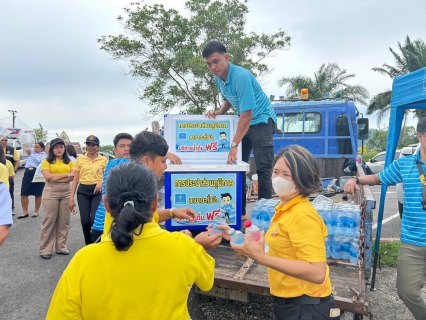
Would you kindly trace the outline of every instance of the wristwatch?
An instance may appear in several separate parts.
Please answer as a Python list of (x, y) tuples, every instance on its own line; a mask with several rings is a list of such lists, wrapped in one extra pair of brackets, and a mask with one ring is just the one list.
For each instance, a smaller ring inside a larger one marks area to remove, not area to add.
[(70, 178), (69, 174), (67, 174), (67, 178)]
[(237, 148), (238, 146), (239, 145), (235, 142), (232, 142), (231, 145), (231, 147)]

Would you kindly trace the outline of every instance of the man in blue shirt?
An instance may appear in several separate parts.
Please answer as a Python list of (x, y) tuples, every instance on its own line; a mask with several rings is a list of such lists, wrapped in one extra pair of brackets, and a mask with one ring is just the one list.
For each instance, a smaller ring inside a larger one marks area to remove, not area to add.
[(365, 185), (374, 185), (382, 183), (388, 186), (403, 182), (404, 190), (404, 213), (402, 217), (401, 228), (401, 243), (397, 265), (397, 276), (396, 285), (399, 296), (417, 320), (422, 319), (426, 319), (426, 304), (424, 300), (421, 296), (421, 291), (426, 279), (426, 212), (423, 207), (422, 203), (423, 199), (422, 190), (422, 183), (418, 166), (419, 165), (423, 168), (423, 172), (426, 172), (426, 117), (419, 120), (417, 127), (417, 137), (420, 143), (419, 151), (414, 155), (401, 158), (393, 162), (378, 174), (365, 176), (360, 178), (348, 180), (344, 188), (345, 192), (349, 193), (353, 193), (354, 189), (360, 189), (356, 184)]
[[(258, 197), (259, 199), (263, 198), (270, 199), (272, 195), (271, 179), (272, 171), (272, 164), (274, 156), (273, 143), (273, 137), (275, 126), (277, 119), (269, 99), (262, 89), (260, 85), (253, 75), (249, 70), (233, 64), (229, 62), (229, 56), (224, 45), (218, 41), (211, 41), (203, 48), (202, 55), (208, 68), (213, 75), (216, 84), (222, 96), (223, 100), (222, 107), (218, 110), (210, 111), (205, 115), (209, 118), (216, 118), (217, 115), (224, 115), (232, 106), (236, 109), (240, 117), (238, 123), (237, 130), (233, 138), (227, 161), (228, 164), (232, 164), (237, 161), (237, 148), (240, 143), (242, 144), (242, 161), (249, 163), (250, 152), (253, 149), (259, 188)], [(242, 192), (243, 206), (243, 219), (245, 219), (245, 207), (246, 201), (245, 192)], [(243, 190), (245, 190), (245, 179), (243, 179)]]

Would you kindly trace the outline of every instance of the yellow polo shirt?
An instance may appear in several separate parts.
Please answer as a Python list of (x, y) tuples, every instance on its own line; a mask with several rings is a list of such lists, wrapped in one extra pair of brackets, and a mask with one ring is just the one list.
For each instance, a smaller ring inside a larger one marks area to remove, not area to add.
[(14, 167), (12, 163), (8, 160), (6, 158), (6, 166), (8, 170), (9, 176), (14, 176), (15, 174)]
[(171, 233), (161, 229), (157, 223), (146, 223), (143, 228), (142, 234), (138, 236), (134, 235), (134, 244), (126, 251), (117, 251), (109, 237), (103, 238), (101, 243), (89, 245), (83, 248), (76, 253), (65, 270), (54, 292), (46, 318), (47, 320), (76, 319), (92, 320), (97, 319), (119, 320), (126, 319), (139, 319), (172, 320), (189, 319), (187, 304), (187, 298), (191, 287), (194, 283), (201, 289), (206, 291), (212, 288), (214, 280), (214, 259), (207, 254), (205, 250), (190, 237), (178, 232)]
[(61, 160), (59, 161), (55, 159), (54, 163), (52, 164), (51, 164), (45, 159), (42, 160), (41, 170), (48, 170), (53, 174), (65, 174), (70, 173), (73, 169), (74, 171), (74, 163), (75, 162), (71, 161), (67, 164), (66, 164)]
[[(301, 196), (297, 196), (290, 201), (283, 207), (281, 203), (275, 208), (275, 213), (265, 239), (269, 246), (268, 255), (290, 260), (304, 260), (308, 262), (326, 262), (326, 254), (325, 241), (328, 234), (327, 229), (321, 217), (313, 207), (307, 198)], [(325, 297), (331, 294), (332, 288), (329, 276), (329, 269), (327, 265), (325, 281), (319, 285), (308, 281), (295, 278), (275, 270), (268, 268), (268, 276), (270, 287), (270, 292), (273, 296), (288, 298), (300, 296), (304, 294), (313, 297)]]
[(9, 189), (9, 171), (6, 165), (3, 165), (1, 162), (0, 164), (0, 182), (3, 182)]
[[(20, 160), (19, 154), (16, 148), (14, 148), (14, 153), (13, 157), (14, 161), (16, 161)], [(4, 153), (6, 156), (6, 147), (3, 147)]]
[(86, 185), (91, 185), (96, 184), (101, 181), (102, 181), (105, 168), (108, 162), (106, 158), (98, 154), (97, 158), (93, 160), (88, 158), (87, 153), (85, 155), (78, 157), (75, 166), (75, 170), (79, 172), (79, 183)]

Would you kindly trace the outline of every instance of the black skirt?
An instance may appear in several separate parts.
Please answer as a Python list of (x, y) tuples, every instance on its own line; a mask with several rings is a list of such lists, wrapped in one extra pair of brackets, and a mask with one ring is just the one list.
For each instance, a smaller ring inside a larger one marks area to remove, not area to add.
[(26, 168), (22, 182), (21, 189), (21, 196), (27, 196), (32, 195), (37, 196), (41, 196), (44, 188), (45, 184), (44, 182), (40, 182), (34, 183), (32, 182), (34, 175), (36, 171), (36, 168)]

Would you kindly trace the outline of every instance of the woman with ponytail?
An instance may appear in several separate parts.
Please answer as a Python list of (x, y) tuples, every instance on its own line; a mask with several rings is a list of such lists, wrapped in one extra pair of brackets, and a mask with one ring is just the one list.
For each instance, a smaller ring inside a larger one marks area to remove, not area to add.
[(204, 249), (191, 238), (180, 232), (170, 233), (151, 220), (158, 204), (155, 174), (147, 167), (139, 163), (128, 163), (116, 167), (111, 170), (106, 183), (106, 193), (104, 197), (105, 208), (111, 213), (113, 221), (110, 232), (103, 237), (100, 243), (87, 246), (78, 251), (64, 272), (53, 295), (46, 319), (188, 319), (187, 298), (191, 286), (195, 283), (202, 290), (210, 290), (213, 285), (214, 275), (214, 259), (207, 254)]

